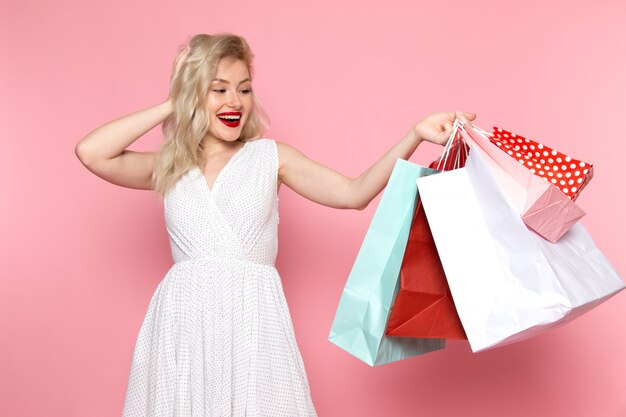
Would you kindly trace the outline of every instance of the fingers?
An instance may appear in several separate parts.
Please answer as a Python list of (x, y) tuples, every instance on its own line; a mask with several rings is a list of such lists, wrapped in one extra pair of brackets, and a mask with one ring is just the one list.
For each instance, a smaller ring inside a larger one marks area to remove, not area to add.
[(181, 58), (185, 56), (189, 53), (191, 48), (190, 47), (188, 44), (186, 47), (182, 49), (179, 53), (179, 58)]
[(467, 124), (472, 127), (471, 120), (475, 119), (477, 114), (473, 113), (469, 113), (456, 111), (456, 118), (457, 118), (466, 124)]
[(182, 65), (185, 60), (191, 49), (189, 45), (186, 46), (186, 47), (180, 50), (179, 51), (175, 59), (173, 66), (171, 78), (175, 78), (178, 74)]
[(185, 60), (186, 57), (190, 51), (190, 47), (188, 45), (187, 47), (181, 50), (178, 54), (175, 61), (176, 61), (177, 64)]

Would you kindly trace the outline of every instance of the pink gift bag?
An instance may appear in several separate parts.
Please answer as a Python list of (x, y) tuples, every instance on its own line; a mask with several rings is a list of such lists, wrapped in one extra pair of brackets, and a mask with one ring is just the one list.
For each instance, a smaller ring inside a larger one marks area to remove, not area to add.
[[(588, 181), (582, 180), (577, 187), (567, 187), (568, 195), (556, 186), (570, 185), (569, 181), (573, 173), (569, 177), (561, 165), (554, 169), (556, 165), (542, 165), (549, 167), (551, 171), (546, 168), (541, 170), (545, 176), (538, 175), (539, 170), (536, 164), (540, 161), (557, 158), (539, 158), (537, 163), (531, 158), (536, 158), (535, 152), (539, 152), (542, 157), (544, 148), (550, 154), (554, 151), (536, 142), (532, 143), (524, 138), (518, 143), (519, 137), (495, 127), (500, 136), (490, 135), (475, 126), (462, 125), (462, 131), (467, 134), (467, 139), (476, 144), (488, 155), (496, 177), (501, 179), (501, 185), (511, 204), (520, 214), (525, 224), (550, 242), (556, 242), (574, 224), (585, 215), (584, 211), (574, 203), (574, 198)], [(581, 172), (587, 169), (586, 175), (592, 172), (590, 166), (586, 165)], [(561, 161), (570, 157), (560, 154)], [(541, 145), (541, 151), (536, 149)], [(563, 179), (564, 183), (559, 182)]]

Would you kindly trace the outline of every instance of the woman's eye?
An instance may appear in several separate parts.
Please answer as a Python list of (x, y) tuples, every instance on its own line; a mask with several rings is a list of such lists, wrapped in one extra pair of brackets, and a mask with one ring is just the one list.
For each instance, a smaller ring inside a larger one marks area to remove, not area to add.
[(220, 93), (224, 93), (227, 91), (224, 89), (214, 89), (213, 91)]
[(241, 93), (248, 94), (252, 92), (252, 90), (250, 89), (244, 89), (240, 91), (243, 92)]

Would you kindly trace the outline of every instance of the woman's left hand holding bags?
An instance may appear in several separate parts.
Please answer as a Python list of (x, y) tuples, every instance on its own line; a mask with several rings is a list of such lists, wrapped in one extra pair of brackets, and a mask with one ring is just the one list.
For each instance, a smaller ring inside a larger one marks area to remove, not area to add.
[(445, 145), (452, 133), (454, 122), (457, 118), (471, 126), (471, 121), (476, 119), (476, 113), (454, 112), (437, 112), (429, 115), (424, 118), (411, 129), (418, 139), (441, 145)]

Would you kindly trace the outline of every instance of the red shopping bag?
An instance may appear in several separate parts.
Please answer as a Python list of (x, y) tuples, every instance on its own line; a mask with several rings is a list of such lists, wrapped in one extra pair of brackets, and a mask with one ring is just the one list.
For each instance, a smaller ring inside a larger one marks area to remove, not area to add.
[[(429, 338), (467, 339), (452, 299), (452, 297), (426, 216), (420, 199), (418, 199), (400, 272), (400, 290), (394, 302), (386, 330), (386, 336)], [(456, 140), (450, 149), (449, 157), (432, 162), (430, 168), (448, 170), (464, 166), (467, 155), (467, 146), (462, 140)]]
[(400, 290), (393, 305), (391, 314), (387, 324), (386, 335), (391, 336), (430, 338), (467, 339), (454, 304), (452, 297), (434, 241), (420, 199), (418, 202), (400, 272)]

